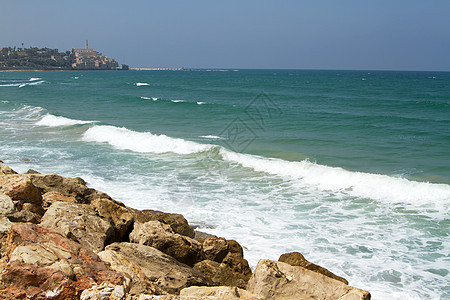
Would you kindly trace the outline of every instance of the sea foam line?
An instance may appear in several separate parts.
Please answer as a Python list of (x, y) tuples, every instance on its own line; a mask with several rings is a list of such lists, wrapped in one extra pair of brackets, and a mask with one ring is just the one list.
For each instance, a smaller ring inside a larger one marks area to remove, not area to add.
[(97, 121), (86, 121), (70, 119), (65, 117), (52, 115), (53, 114), (46, 114), (43, 118), (34, 124), (40, 126), (55, 127), (68, 126), (86, 124), (94, 123)]

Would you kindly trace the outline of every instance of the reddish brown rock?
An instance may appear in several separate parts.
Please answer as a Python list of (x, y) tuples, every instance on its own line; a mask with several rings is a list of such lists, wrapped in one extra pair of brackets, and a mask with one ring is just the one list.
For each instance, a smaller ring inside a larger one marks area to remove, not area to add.
[(12, 175), (0, 176), (0, 191), (10, 197), (13, 201), (17, 202), (16, 206), (20, 211), (22, 203), (32, 203), (38, 205), (40, 205), (42, 201), (41, 195), (39, 189), (33, 185), (31, 180), (25, 175), (14, 174)]
[(55, 202), (78, 203), (75, 197), (71, 196), (66, 196), (63, 194), (59, 192), (53, 191), (49, 191), (51, 192), (47, 192), (42, 195), (42, 201), (43, 199), (42, 208), (47, 209)]
[(289, 264), (293, 266), (299, 266), (308, 269), (312, 271), (317, 272), (329, 277), (340, 281), (348, 285), (348, 281), (344, 278), (341, 277), (334, 274), (328, 270), (322, 267), (312, 263), (306, 260), (302, 254), (298, 252), (292, 252), (290, 253), (282, 254), (279, 259), (280, 262), (284, 262)]
[(136, 243), (153, 247), (173, 257), (179, 261), (192, 267), (196, 263), (204, 259), (202, 249), (202, 245), (197, 241), (193, 239), (173, 232), (170, 226), (157, 221), (150, 221), (143, 224), (135, 221), (133, 231), (129, 234), (130, 241)]
[(7, 240), (7, 254), (9, 261), (6, 267), (0, 276), (0, 295), (8, 295), (20, 299), (24, 298), (45, 299), (48, 295), (58, 299), (78, 299), (82, 290), (89, 288), (96, 283), (109, 282), (115, 285), (123, 285), (123, 276), (109, 269), (107, 265), (93, 252), (82, 248), (81, 245), (49, 229), (32, 224), (20, 223), (13, 223), (8, 233)]

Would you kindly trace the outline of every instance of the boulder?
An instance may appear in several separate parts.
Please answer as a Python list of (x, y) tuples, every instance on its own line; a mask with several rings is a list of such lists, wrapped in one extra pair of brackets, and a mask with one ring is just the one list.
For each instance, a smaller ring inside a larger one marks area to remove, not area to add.
[(218, 238), (218, 236), (206, 233), (201, 231), (195, 230), (194, 231), (194, 238), (199, 241), (202, 242), (207, 238)]
[(32, 184), (32, 181), (25, 175), (14, 174), (12, 175), (0, 176), (0, 192), (9, 196), (12, 200), (17, 202), (16, 206), (20, 211), (22, 203), (33, 203), (39, 205), (41, 204), (42, 200), (40, 192), (38, 188)]
[(71, 196), (66, 196), (63, 194), (59, 192), (54, 191), (50, 191), (43, 194), (42, 197), (43, 202), (42, 203), (42, 208), (47, 209), (55, 202), (78, 203), (75, 197)]
[(203, 258), (202, 245), (197, 241), (191, 238), (175, 233), (169, 225), (156, 221), (150, 221), (143, 223), (135, 222), (133, 231), (129, 235), (130, 242), (132, 242), (153, 247), (173, 257), (179, 261), (192, 267), (196, 263), (204, 259)]
[(322, 274), (329, 277), (340, 281), (346, 284), (348, 284), (348, 282), (345, 278), (338, 276), (334, 274), (328, 270), (322, 267), (312, 263), (306, 260), (302, 254), (298, 252), (292, 252), (290, 253), (282, 254), (279, 259), (280, 262), (283, 262), (289, 264), (293, 266), (299, 266)]
[(13, 223), (8, 233), (7, 240), (7, 255), (10, 260), (0, 276), (0, 294), (11, 299), (24, 298), (42, 299), (46, 298), (65, 299), (79, 299), (81, 291), (89, 288), (94, 284), (99, 284), (103, 282), (109, 282), (115, 285), (122, 285), (124, 280), (123, 276), (109, 269), (107, 265), (93, 252), (84, 248), (78, 243), (69, 239), (54, 231), (34, 224), (22, 223)]
[(246, 288), (248, 279), (248, 277), (240, 273), (235, 272), (227, 265), (223, 263), (219, 263), (215, 261), (209, 260), (205, 260), (195, 264), (194, 269), (200, 272), (208, 278), (211, 279), (214, 285), (235, 286), (235, 287)]
[(65, 196), (74, 197), (78, 203), (89, 204), (91, 200), (100, 197), (112, 199), (106, 194), (87, 187), (79, 179), (67, 178), (54, 174), (27, 174), (33, 184), (43, 192), (41, 193), (54, 192), (58, 192)]
[(102, 259), (110, 264), (112, 269), (128, 276), (132, 279), (131, 285), (130, 294), (139, 294), (144, 293), (161, 294), (165, 292), (170, 293), (179, 293), (181, 289), (189, 286), (198, 285), (210, 285), (212, 282), (202, 274), (186, 265), (179, 262), (173, 258), (152, 247), (133, 243), (114, 243), (108, 246), (99, 255)]
[(180, 293), (180, 299), (225, 299), (229, 300), (248, 299), (248, 300), (252, 299), (256, 299), (252, 294), (245, 290), (235, 287), (224, 286), (212, 287), (200, 287), (194, 286), (196, 287), (190, 287), (183, 289)]
[(252, 272), (250, 268), (247, 260), (243, 258), (243, 256), (239, 253), (237, 253), (229, 252), (225, 258), (223, 259), (222, 263), (228, 266), (234, 272), (240, 274), (242, 274), (245, 281), (248, 281), (252, 275)]
[(0, 216), (7, 216), (15, 212), (15, 207), (13, 202), (11, 198), (3, 193), (0, 192)]
[(6, 252), (6, 242), (7, 234), (12, 224), (8, 218), (0, 216), (0, 258), (4, 257)]
[[(6, 175), (17, 174), (17, 172), (16, 172), (10, 168), (10, 167), (6, 165), (0, 164), (0, 176), (2, 175)], [(2, 163), (1, 160), (0, 163)]]
[(52, 229), (73, 240), (79, 243), (85, 247), (95, 252), (102, 251), (107, 243), (111, 242), (114, 234), (113, 226), (107, 221), (98, 216), (87, 204), (79, 204), (60, 202), (54, 202), (48, 209), (42, 218), (41, 226)]
[(135, 221), (141, 223), (145, 223), (149, 221), (158, 221), (170, 225), (170, 226), (174, 232), (194, 239), (195, 234), (194, 233), (194, 229), (190, 226), (185, 218), (180, 214), (165, 213), (160, 211), (150, 210), (141, 210), (131, 209), (134, 216)]
[(96, 212), (103, 218), (109, 221), (114, 227), (115, 234), (114, 241), (120, 241), (128, 239), (127, 234), (129, 234), (132, 225), (134, 220), (133, 214), (131, 213), (129, 209), (119, 202), (105, 198), (99, 198), (91, 200), (90, 207)]
[(228, 253), (228, 246), (227, 242), (225, 238), (206, 238), (203, 242), (203, 251), (205, 255), (205, 258), (214, 261), (221, 263)]
[(126, 292), (123, 285), (114, 285), (108, 282), (104, 282), (99, 285), (94, 285), (90, 288), (83, 291), (80, 296), (80, 300), (126, 300)]
[(265, 299), (331, 299), (339, 299), (344, 300), (357, 299), (366, 300), (370, 299), (370, 293), (347, 285), (340, 281), (331, 278), (319, 273), (297, 266), (292, 266), (286, 263), (268, 260), (263, 259), (259, 261), (255, 270), (248, 284), (248, 291), (252, 293), (257, 297)]

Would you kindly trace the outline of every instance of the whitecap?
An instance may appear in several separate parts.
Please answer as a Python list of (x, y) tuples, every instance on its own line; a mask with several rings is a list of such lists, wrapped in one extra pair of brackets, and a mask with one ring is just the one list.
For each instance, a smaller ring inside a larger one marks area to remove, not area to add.
[(41, 126), (54, 127), (66, 126), (77, 125), (93, 123), (96, 121), (86, 121), (70, 119), (65, 117), (52, 115), (53, 114), (46, 114), (43, 118), (35, 123), (35, 125)]
[(143, 83), (139, 82), (134, 84), (137, 86), (148, 86), (151, 84), (147, 83)]

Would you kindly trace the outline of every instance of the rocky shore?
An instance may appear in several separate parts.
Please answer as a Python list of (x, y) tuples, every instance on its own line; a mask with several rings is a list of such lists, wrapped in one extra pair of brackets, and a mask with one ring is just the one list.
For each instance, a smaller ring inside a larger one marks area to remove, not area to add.
[(126, 206), (104, 193), (88, 187), (82, 178), (67, 178), (54, 174), (43, 174), (30, 170), (24, 174), (19, 174), (4, 164), (0, 164), (0, 299), (256, 299), (370, 299), (370, 293), (350, 286), (346, 280), (321, 267), (309, 262), (298, 252), (283, 254), (278, 261), (261, 259), (253, 272), (244, 258), (242, 246), (237, 241), (207, 235), (196, 232), (182, 215), (150, 210), (137, 210)]

